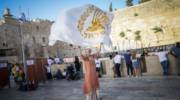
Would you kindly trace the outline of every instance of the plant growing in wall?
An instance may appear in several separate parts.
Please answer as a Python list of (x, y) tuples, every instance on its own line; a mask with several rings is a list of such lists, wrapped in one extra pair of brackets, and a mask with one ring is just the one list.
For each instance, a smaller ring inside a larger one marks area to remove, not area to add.
[(138, 17), (138, 13), (134, 13), (135, 18), (137, 15)]
[(125, 31), (124, 33), (123, 31), (119, 33), (119, 36), (122, 38), (126, 37), (125, 36)]
[(131, 32), (132, 30), (131, 29), (127, 29), (127, 32)]
[(122, 42), (123, 40), (122, 45), (124, 48), (124, 43), (125, 35), (125, 31), (124, 33), (123, 31), (119, 33), (119, 36), (123, 39)]
[(138, 30), (133, 33), (137, 36), (140, 35), (141, 31)]
[(125, 37), (125, 40), (127, 40), (129, 44), (130, 47), (130, 39), (127, 37)]
[(141, 37), (140, 33), (142, 32), (138, 30), (134, 32), (135, 36), (134, 39), (136, 42), (136, 48), (137, 46), (137, 42), (140, 41), (142, 45)]
[(153, 30), (155, 35), (156, 35), (157, 41), (158, 44), (159, 42), (159, 37), (160, 33), (163, 33), (163, 29), (160, 27), (156, 26), (151, 29)]

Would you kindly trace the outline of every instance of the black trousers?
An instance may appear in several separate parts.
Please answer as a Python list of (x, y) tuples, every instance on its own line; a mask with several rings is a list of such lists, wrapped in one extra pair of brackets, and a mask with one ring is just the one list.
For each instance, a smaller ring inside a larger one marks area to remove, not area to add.
[(130, 75), (130, 71), (132, 76), (133, 75), (133, 71), (132, 62), (130, 63), (126, 63), (127, 70), (127, 74)]
[(98, 73), (98, 77), (101, 77), (101, 72), (100, 74), (101, 69), (100, 68), (96, 68), (96, 72)]
[(120, 68), (121, 64), (116, 63), (115, 66), (115, 70), (117, 77), (121, 77), (121, 73)]
[(52, 79), (52, 74), (51, 73), (47, 73), (47, 79)]

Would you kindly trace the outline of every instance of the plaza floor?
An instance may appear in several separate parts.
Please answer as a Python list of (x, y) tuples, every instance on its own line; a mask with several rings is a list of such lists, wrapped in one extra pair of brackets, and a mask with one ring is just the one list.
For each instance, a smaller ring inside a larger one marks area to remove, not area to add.
[[(100, 93), (102, 100), (180, 100), (180, 77), (176, 76), (164, 77), (160, 76), (152, 77), (143, 76), (145, 77), (135, 78), (120, 78), (112, 79), (104, 78), (100, 79), (101, 88)], [(24, 92), (18, 91), (14, 88), (10, 88), (10, 89), (6, 88), (0, 91), (0, 100), (84, 100), (84, 97), (82, 92), (82, 88), (83, 80), (75, 81), (59, 80), (61, 81), (55, 80), (53, 81), (49, 81), (44, 84), (41, 84), (37, 90), (36, 91)]]

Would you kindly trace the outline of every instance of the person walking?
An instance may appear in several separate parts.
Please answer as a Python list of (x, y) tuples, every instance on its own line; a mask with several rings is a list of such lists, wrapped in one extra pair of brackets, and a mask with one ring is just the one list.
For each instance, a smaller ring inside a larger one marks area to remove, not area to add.
[(128, 77), (133, 76), (133, 69), (132, 65), (131, 56), (130, 50), (128, 50), (124, 55), (125, 60), (127, 69), (127, 73)]
[(155, 55), (157, 55), (162, 66), (163, 70), (163, 75), (168, 75), (169, 73), (169, 69), (168, 58), (167, 57), (168, 51), (163, 51), (163, 49), (160, 49), (159, 52), (155, 53)]
[(97, 57), (99, 53), (93, 54), (91, 54), (91, 49), (89, 49), (85, 50), (86, 55), (85, 53), (85, 55), (81, 54), (81, 57), (84, 63), (84, 66), (83, 66), (85, 70), (84, 78), (84, 82), (83, 87), (84, 93), (86, 97), (86, 100), (100, 100), (99, 91), (100, 88), (99, 83), (98, 76), (96, 70), (95, 58)]
[(121, 77), (121, 70), (120, 72), (121, 60), (122, 56), (117, 53), (119, 52), (116, 52), (116, 54), (114, 58), (115, 68), (116, 75), (117, 77)]

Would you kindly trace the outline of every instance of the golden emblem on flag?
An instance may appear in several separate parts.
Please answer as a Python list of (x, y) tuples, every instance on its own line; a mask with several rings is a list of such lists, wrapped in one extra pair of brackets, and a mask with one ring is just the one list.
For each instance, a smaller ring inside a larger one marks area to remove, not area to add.
[(109, 18), (108, 18), (107, 14), (100, 9), (92, 5), (88, 7), (80, 17), (80, 19), (79, 19), (77, 27), (80, 32), (81, 32), (81, 36), (85, 37), (83, 38), (88, 38), (88, 39), (96, 37), (101, 35), (105, 33), (105, 27), (108, 23), (109, 22)]

